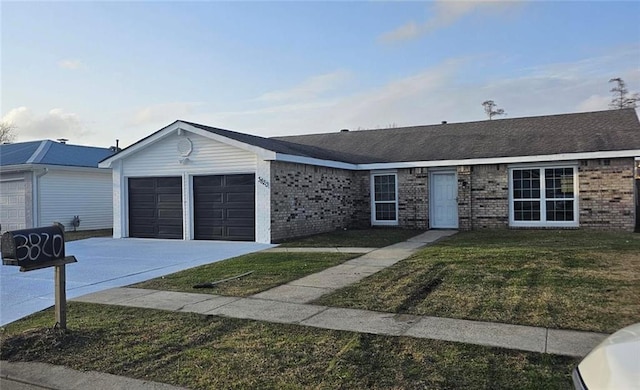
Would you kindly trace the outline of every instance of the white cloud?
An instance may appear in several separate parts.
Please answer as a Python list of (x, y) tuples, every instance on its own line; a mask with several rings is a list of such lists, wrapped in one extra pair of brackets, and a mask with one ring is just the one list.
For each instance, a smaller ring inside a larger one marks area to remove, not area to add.
[(583, 112), (604, 110), (608, 109), (611, 98), (610, 96), (592, 95), (590, 97), (584, 100), (577, 105), (577, 110)]
[(385, 43), (392, 43), (398, 41), (410, 40), (422, 34), (424, 29), (424, 25), (419, 25), (414, 21), (410, 21), (392, 31), (383, 34), (379, 37), (379, 41)]
[(85, 127), (77, 114), (73, 113), (69, 113), (59, 108), (55, 108), (44, 114), (38, 114), (26, 107), (19, 107), (11, 110), (2, 117), (2, 121), (10, 123), (15, 126), (16, 141), (21, 141), (47, 139), (67, 138), (73, 143), (83, 139), (91, 134)]
[(337, 88), (346, 82), (351, 75), (347, 71), (339, 70), (334, 72), (313, 76), (292, 88), (272, 91), (265, 93), (257, 98), (257, 100), (268, 102), (305, 101), (316, 98), (325, 93)]
[[(79, 140), (90, 144), (107, 146), (119, 137), (121, 146), (126, 146), (150, 134), (177, 119), (182, 119), (213, 126), (265, 136), (288, 135), (338, 131), (343, 128), (354, 129), (433, 124), (446, 120), (452, 123), (486, 119), (481, 103), (491, 98), (512, 117), (519, 117), (607, 109), (610, 98), (608, 79), (622, 76), (631, 92), (640, 92), (640, 71), (635, 65), (633, 47), (610, 51), (603, 55), (565, 63), (547, 64), (518, 70), (516, 75), (466, 82), (470, 78), (464, 76), (469, 68), (477, 65), (477, 57), (453, 59), (379, 85), (349, 93), (344, 92), (343, 84), (356, 78), (356, 73), (337, 72), (311, 77), (292, 88), (269, 92), (243, 102), (243, 109), (235, 110), (205, 102), (178, 102), (150, 105), (127, 113), (111, 113), (98, 124), (91, 124), (91, 131), (99, 127), (100, 132), (89, 132), (86, 125), (77, 114), (57, 109), (41, 114), (22, 107), (11, 110), (1, 119), (16, 123), (18, 140), (68, 137), (73, 144)], [(351, 87), (360, 83), (355, 79)]]
[[(210, 125), (265, 136), (289, 135), (337, 131), (343, 128), (379, 128), (391, 125), (404, 126), (437, 124), (446, 119), (449, 123), (482, 120), (486, 118), (481, 102), (491, 99), (507, 112), (507, 117), (519, 117), (602, 110), (607, 109), (610, 98), (608, 81), (611, 69), (621, 70), (620, 66), (614, 67), (608, 66), (626, 56), (621, 52), (613, 56), (610, 52), (607, 56), (588, 58), (569, 63), (551, 64), (521, 70), (516, 76), (482, 80), (472, 83), (460, 83), (461, 75), (467, 71), (467, 66), (474, 66), (474, 60), (469, 58), (451, 60), (379, 86), (348, 95), (315, 98), (304, 101), (274, 101), (266, 107), (254, 107), (232, 112), (214, 111), (197, 113), (191, 120)], [(626, 80), (631, 92), (638, 91), (639, 73), (634, 69), (617, 73)]]
[(321, 98), (306, 102), (295, 102), (272, 105), (268, 107), (232, 112), (203, 113), (193, 120), (215, 126), (267, 136), (334, 131), (347, 127), (354, 129), (359, 128), (384, 127), (392, 123), (399, 125), (410, 125), (418, 123), (428, 123), (429, 119), (428, 113), (432, 110), (437, 112), (448, 104), (446, 100), (440, 99), (442, 90), (446, 90), (448, 85), (452, 80), (459, 65), (459, 61), (450, 61), (440, 65), (372, 89), (341, 97)]
[(133, 113), (128, 121), (128, 125), (141, 126), (162, 126), (174, 121), (177, 119), (185, 119), (184, 117), (193, 113), (195, 108), (203, 104), (200, 102), (172, 102), (166, 103), (152, 105), (138, 109), (134, 114)]
[(63, 59), (58, 62), (58, 66), (61, 68), (71, 70), (76, 70), (82, 68), (84, 68), (84, 64), (79, 60), (75, 59)]
[(453, 24), (468, 14), (481, 9), (489, 9), (493, 11), (506, 8), (516, 4), (520, 0), (497, 1), (475, 0), (436, 0), (431, 5), (430, 17), (422, 23), (418, 23), (411, 21), (391, 31), (384, 33), (379, 37), (379, 41), (383, 43), (391, 43), (413, 39), (430, 33), (436, 30), (444, 28)]

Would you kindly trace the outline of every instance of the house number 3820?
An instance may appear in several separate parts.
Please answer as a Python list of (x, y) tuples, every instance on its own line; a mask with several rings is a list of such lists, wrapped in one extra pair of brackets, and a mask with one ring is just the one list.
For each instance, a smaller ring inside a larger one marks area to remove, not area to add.
[(16, 254), (18, 262), (27, 260), (34, 261), (43, 259), (60, 259), (64, 252), (64, 240), (61, 234), (51, 234), (44, 232), (39, 233), (17, 234), (14, 236), (16, 247)]
[(262, 177), (258, 177), (258, 181), (259, 183), (267, 188), (271, 187), (270, 186), (269, 181), (268, 181)]

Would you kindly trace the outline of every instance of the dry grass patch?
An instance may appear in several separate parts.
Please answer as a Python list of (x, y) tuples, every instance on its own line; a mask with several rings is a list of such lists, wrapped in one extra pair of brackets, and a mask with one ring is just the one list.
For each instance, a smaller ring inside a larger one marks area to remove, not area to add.
[(424, 230), (393, 228), (372, 228), (368, 229), (343, 229), (302, 238), (284, 241), (281, 245), (283, 247), (359, 247), (378, 248), (388, 246), (408, 239), (416, 236), (424, 232)]
[(292, 325), (275, 324), (194, 314), (78, 303), (69, 304), (68, 330), (64, 332), (47, 329), (52, 317), (51, 309), (8, 325), (1, 334), (0, 358), (15, 361), (37, 361), (66, 366), (80, 370), (92, 370), (141, 379), (168, 383), (193, 389), (425, 389), (565, 389), (570, 387), (570, 371), (580, 359), (439, 341), (335, 331)]
[[(162, 277), (135, 284), (130, 287), (173, 291), (206, 293), (230, 296), (249, 296), (339, 264), (359, 255), (356, 254), (334, 253), (298, 253), (260, 252), (242, 256), (186, 270)], [(243, 274), (250, 271), (254, 271), (249, 275), (219, 284), (212, 288), (193, 289), (194, 285), (217, 281)]]
[(463, 233), (423, 250), (414, 256), (360, 282), (318, 300), (321, 304), (374, 310), (510, 323), (556, 328), (611, 332), (640, 320), (640, 242), (639, 235), (576, 231), (498, 231)]

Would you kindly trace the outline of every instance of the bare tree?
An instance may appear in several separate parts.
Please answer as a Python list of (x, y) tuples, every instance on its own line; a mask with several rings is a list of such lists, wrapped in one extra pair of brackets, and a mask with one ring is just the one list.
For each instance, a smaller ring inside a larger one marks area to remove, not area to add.
[(6, 122), (0, 122), (0, 143), (4, 143), (11, 142), (15, 139), (15, 135), (14, 131), (16, 127), (11, 124)]
[(504, 115), (507, 113), (503, 110), (505, 109), (497, 108), (497, 106), (493, 100), (487, 100), (482, 103), (484, 107), (485, 112), (489, 118), (490, 121), (494, 116), (499, 115)]
[(640, 101), (640, 94), (636, 93), (630, 96), (627, 96), (628, 92), (624, 80), (618, 77), (619, 78), (613, 78), (609, 80), (609, 83), (616, 83), (614, 87), (610, 90), (613, 94), (612, 100), (608, 106), (612, 109), (637, 108), (637, 102)]

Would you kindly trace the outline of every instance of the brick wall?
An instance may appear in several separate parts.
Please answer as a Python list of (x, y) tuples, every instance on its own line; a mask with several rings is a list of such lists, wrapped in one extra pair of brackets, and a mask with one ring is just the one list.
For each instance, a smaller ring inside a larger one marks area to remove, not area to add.
[(368, 172), (359, 172), (301, 164), (278, 162), (271, 162), (271, 238), (274, 243), (286, 238), (305, 236), (334, 230), (340, 228), (369, 225), (368, 180)]
[[(271, 162), (271, 236), (273, 241), (325, 232), (346, 227), (370, 227), (370, 173), (281, 162)], [(633, 159), (584, 160), (579, 167), (580, 209), (580, 227), (631, 231), (635, 228), (634, 165)], [(459, 230), (509, 228), (508, 172), (507, 165), (493, 165), (457, 166)], [(397, 169), (398, 193), (399, 227), (428, 229), (429, 224), (429, 176), (426, 168)]]
[(489, 165), (480, 165), (472, 167), (470, 190), (471, 213), (470, 218), (471, 222), (470, 225), (471, 229), (498, 228), (506, 228), (509, 224), (509, 217), (508, 170), (505, 165), (495, 164)]
[[(579, 220), (581, 228), (592, 228), (631, 231), (635, 228), (635, 208), (633, 159), (627, 158), (605, 160), (583, 160), (579, 168), (579, 202), (580, 216)], [(509, 226), (509, 216), (508, 170), (505, 165), (478, 165), (473, 167), (461, 166), (457, 168), (458, 178), (459, 220), (461, 230), (492, 228), (505, 228)]]
[(587, 228), (633, 231), (635, 226), (634, 171), (633, 158), (605, 159), (588, 160), (581, 162), (579, 169), (580, 207), (580, 226)]
[(459, 230), (467, 231), (472, 229), (472, 220), (473, 212), (472, 208), (473, 204), (471, 200), (472, 176), (473, 167), (469, 166), (457, 166), (457, 176), (458, 184), (457, 182), (458, 200), (458, 214)]
[(398, 185), (398, 223), (400, 227), (408, 228), (427, 229), (429, 225), (428, 186), (428, 173), (426, 168), (413, 168), (409, 169), (402, 169), (397, 171)]

